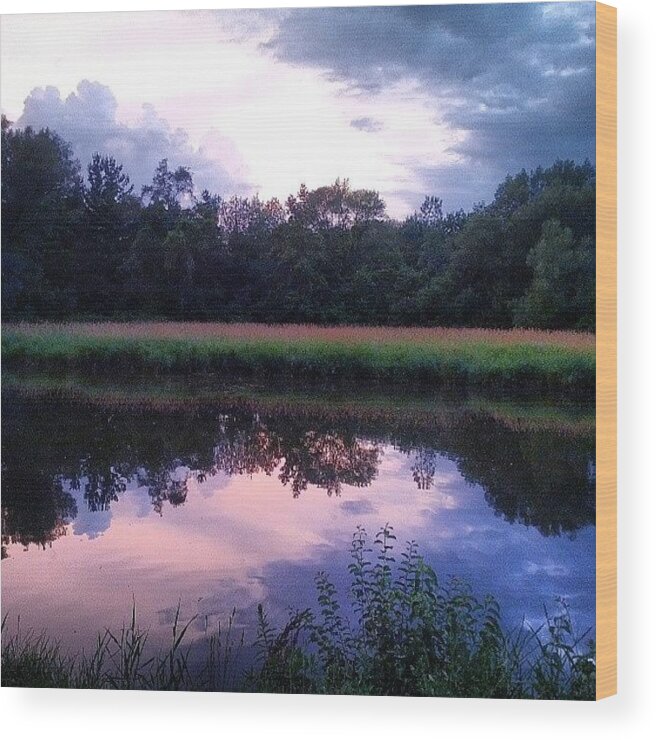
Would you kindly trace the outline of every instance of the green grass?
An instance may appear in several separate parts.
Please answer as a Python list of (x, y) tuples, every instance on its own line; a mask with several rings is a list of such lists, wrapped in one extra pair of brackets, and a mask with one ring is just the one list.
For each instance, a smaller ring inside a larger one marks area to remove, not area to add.
[(2, 354), (6, 366), (86, 372), (119, 372), (163, 374), (200, 373), (220, 373), (264, 377), (294, 377), (327, 379), (360, 378), (388, 381), (423, 382), (452, 385), (592, 391), (595, 384), (595, 342), (572, 341), (544, 332), (544, 341), (537, 340), (535, 331), (527, 338), (525, 333), (471, 331), (436, 333), (434, 337), (417, 336), (410, 329), (405, 336), (400, 329), (381, 340), (374, 330), (370, 338), (364, 329), (355, 336), (313, 334), (311, 328), (287, 333), (271, 330), (270, 335), (260, 329), (250, 333), (246, 324), (242, 333), (187, 333), (181, 324), (178, 332), (150, 333), (146, 324), (137, 332), (124, 331), (125, 325), (99, 325), (90, 332), (77, 325), (11, 325), (3, 327)]
[(192, 671), (189, 666), (189, 645), (184, 642), (190, 622), (181, 624), (177, 613), (168, 650), (147, 657), (148, 632), (138, 627), (134, 605), (130, 621), (116, 634), (107, 630), (99, 638), (91, 656), (64, 657), (56, 643), (43, 636), (18, 633), (8, 637), (5, 618), (3, 622), (2, 678), (3, 686), (183, 690), (239, 690), (265, 692), (592, 700), (595, 696), (595, 643), (576, 634), (567, 605), (561, 600), (556, 615), (545, 614), (545, 624), (539, 629), (504, 630), (498, 605), (492, 597), (477, 598), (466, 584), (453, 580), (443, 584), (420, 556), (415, 543), (410, 543), (396, 563), (392, 528), (386, 525), (375, 535), (376, 554), (371, 549), (365, 531), (359, 528), (352, 539), (350, 572), (350, 615), (343, 612), (335, 587), (325, 572), (316, 575), (317, 609), (297, 611), (281, 629), (272, 627), (261, 605), (257, 615), (257, 662), (240, 675), (235, 669), (235, 659), (244, 641), (233, 633), (232, 621), (208, 641), (204, 666)]

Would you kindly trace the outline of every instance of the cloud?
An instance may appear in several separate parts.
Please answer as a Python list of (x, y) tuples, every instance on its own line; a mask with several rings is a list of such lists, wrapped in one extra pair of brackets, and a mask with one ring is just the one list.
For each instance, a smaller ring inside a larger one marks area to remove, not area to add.
[(350, 121), (350, 126), (354, 128), (365, 132), (372, 133), (382, 130), (384, 126), (382, 121), (365, 116), (354, 119)]
[(77, 514), (72, 523), (72, 530), (74, 535), (79, 536), (86, 535), (90, 541), (99, 537), (109, 530), (112, 520), (112, 513), (111, 509), (95, 511), (91, 511), (88, 504), (84, 496), (83, 490), (80, 488), (69, 491), (76, 501), (77, 510)]
[[(550, 3), (263, 10), (259, 11), (8, 16), (2, 27), (3, 107), (15, 118), (32, 87), (18, 125), (50, 126), (71, 142), (84, 167), (95, 150), (111, 153), (121, 161), (137, 186), (149, 182), (158, 160), (167, 156), (174, 166), (187, 165), (194, 170), (196, 184), (226, 194), (258, 191), (265, 197), (284, 197), (303, 181), (313, 188), (344, 175), (358, 186), (379, 189), (394, 217), (418, 208), (425, 194), (440, 195), (447, 208), (470, 208), (473, 203), (491, 199), (499, 182), (509, 173), (566, 158), (595, 160), (595, 6), (590, 2)], [(75, 92), (63, 99), (58, 90)]]
[(516, 169), (551, 164), (556, 158), (595, 159), (595, 12), (593, 3), (562, 3), (463, 5), (292, 10), (280, 19), (279, 29), (265, 46), (279, 60), (320, 69), (331, 80), (345, 82), (347, 95), (375, 96), (404, 80), (412, 80), (433, 97), (436, 120), (463, 134), (452, 150), (456, 162), (429, 168), (418, 166), (415, 172), (427, 187), (457, 188), (462, 206), (493, 192), (494, 184)]
[(63, 100), (57, 87), (34, 88), (25, 100), (23, 112), (16, 124), (18, 127), (51, 128), (72, 145), (74, 152), (84, 169), (95, 153), (112, 155), (122, 164), (137, 188), (151, 181), (154, 170), (161, 159), (167, 158), (171, 167), (186, 166), (192, 170), (196, 186), (200, 189), (206, 188), (222, 194), (240, 192), (247, 186), (235, 178), (221, 163), (222, 159), (234, 165), (238, 157), (231, 142), (217, 132), (208, 132), (202, 144), (196, 148), (191, 145), (184, 130), (171, 128), (166, 120), (159, 117), (153, 105), (143, 104), (140, 118), (134, 126), (117, 121), (117, 102), (110, 88), (98, 82), (83, 80), (77, 85), (77, 89)]

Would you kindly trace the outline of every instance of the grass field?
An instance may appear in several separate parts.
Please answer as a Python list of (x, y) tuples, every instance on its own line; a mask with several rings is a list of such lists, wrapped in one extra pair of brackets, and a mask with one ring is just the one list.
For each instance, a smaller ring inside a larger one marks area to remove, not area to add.
[(361, 327), (321, 327), (306, 325), (286, 325), (150, 322), (110, 323), (22, 323), (2, 326), (2, 358), (7, 365), (53, 370), (62, 369), (85, 372), (194, 373), (235, 373), (265, 377), (284, 376), (333, 379), (352, 378), (490, 386), (551, 388), (561, 390), (593, 390), (595, 382), (595, 339), (593, 334), (521, 330)]

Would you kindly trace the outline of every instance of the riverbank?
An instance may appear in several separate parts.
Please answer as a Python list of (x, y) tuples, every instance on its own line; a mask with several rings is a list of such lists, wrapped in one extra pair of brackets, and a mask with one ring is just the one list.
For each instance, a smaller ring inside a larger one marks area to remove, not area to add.
[(588, 392), (595, 390), (595, 335), (573, 332), (551, 332), (532, 330), (510, 330), (362, 327), (319, 327), (307, 325), (278, 325), (159, 322), (147, 323), (24, 323), (3, 325), (2, 357), (6, 367), (85, 372), (126, 372), (158, 375), (196, 373), (230, 373), (261, 378), (367, 379), (380, 381), (419, 382), (438, 385)]

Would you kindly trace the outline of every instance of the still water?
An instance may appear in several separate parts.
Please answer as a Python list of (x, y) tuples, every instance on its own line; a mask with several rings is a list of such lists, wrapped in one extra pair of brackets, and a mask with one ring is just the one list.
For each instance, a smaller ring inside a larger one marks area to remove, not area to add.
[(98, 631), (126, 622), (134, 599), (141, 626), (149, 627), (151, 646), (167, 640), (178, 603), (185, 619), (198, 615), (190, 630), (196, 639), (209, 635), (236, 608), (236, 623), (250, 634), (258, 604), (263, 604), (273, 621), (285, 622), (291, 610), (315, 605), (313, 576), (322, 569), (346, 593), (351, 535), (359, 524), (372, 535), (389, 521), (400, 543), (413, 539), (440, 577), (456, 576), (467, 580), (479, 595), (490, 593), (498, 599), (506, 625), (539, 624), (556, 596), (566, 597), (578, 628), (586, 629), (595, 623), (595, 529), (594, 407), (583, 404), (437, 396), (367, 389), (274, 391), (256, 387), (141, 386), (138, 382), (97, 387), (62, 380), (10, 380), (4, 383), (2, 423), (2, 612), (28, 628), (46, 632), (72, 651), (91, 646)]

